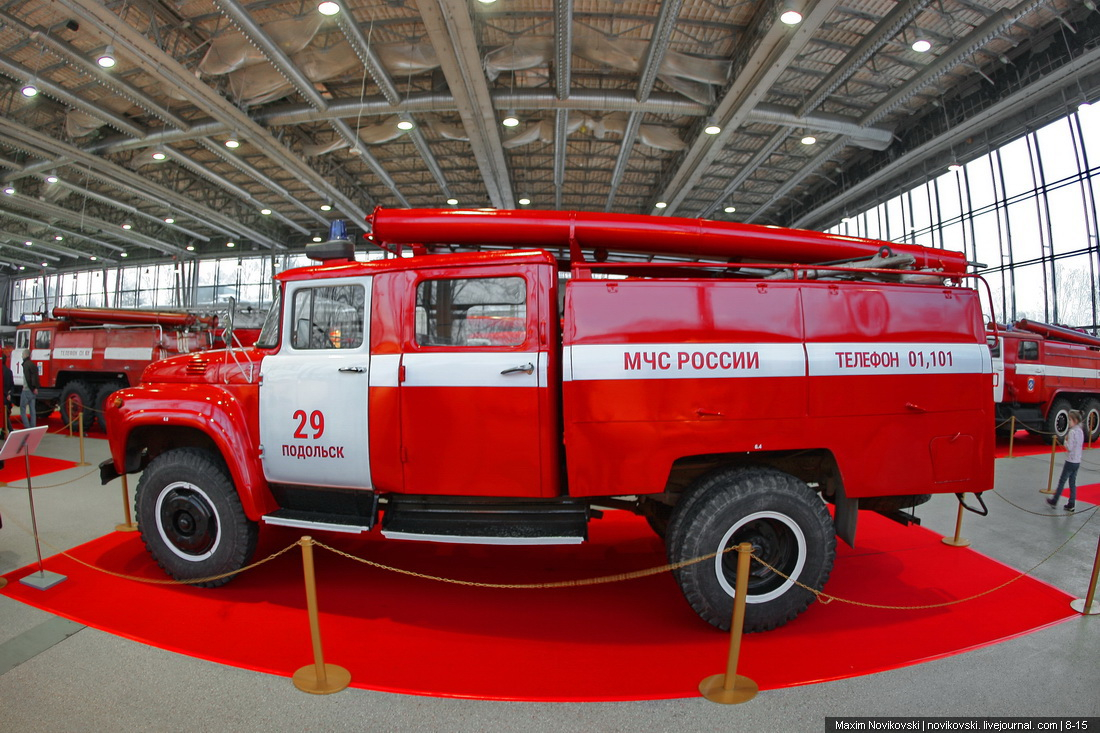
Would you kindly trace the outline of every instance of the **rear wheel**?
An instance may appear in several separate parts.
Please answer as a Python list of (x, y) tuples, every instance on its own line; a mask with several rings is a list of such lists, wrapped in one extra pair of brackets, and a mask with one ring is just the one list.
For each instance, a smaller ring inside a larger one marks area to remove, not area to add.
[(79, 424), (78, 420), (82, 422), (85, 430), (89, 429), (94, 420), (94, 413), (92, 409), (94, 402), (94, 393), (92, 385), (83, 380), (75, 380), (66, 384), (61, 393), (60, 414), (65, 425), (72, 424), (74, 430), (78, 430)]
[(700, 480), (674, 512), (669, 525), (667, 542), (670, 561), (675, 563), (717, 552), (717, 557), (673, 571), (687, 600), (704, 620), (721, 629), (730, 629), (737, 564), (736, 552), (724, 551), (743, 542), (752, 543), (754, 554), (776, 569), (778, 573), (753, 560), (750, 570), (744, 630), (751, 632), (768, 630), (787, 623), (801, 613), (815, 597), (811, 592), (795, 584), (795, 580), (819, 591), (831, 574), (837, 542), (829, 514), (819, 496), (799, 479), (774, 469), (755, 468), (718, 471)]
[(1087, 442), (1094, 442), (1100, 440), (1100, 400), (1094, 399), (1089, 399), (1082, 405), (1083, 421), (1083, 428), (1085, 432), (1085, 438)]
[(1069, 412), (1072, 408), (1070, 402), (1064, 398), (1058, 398), (1053, 401), (1049, 410), (1044, 428), (1047, 434), (1048, 441), (1052, 435), (1056, 435), (1060, 439), (1064, 438), (1069, 428)]
[(161, 568), (173, 578), (184, 581), (228, 574), (224, 577), (193, 583), (207, 588), (226, 584), (252, 557), (258, 536), (258, 527), (245, 514), (237, 493), (222, 462), (206, 451), (194, 448), (180, 448), (158, 455), (146, 468), (137, 488), (136, 501), (139, 528), (146, 547)]

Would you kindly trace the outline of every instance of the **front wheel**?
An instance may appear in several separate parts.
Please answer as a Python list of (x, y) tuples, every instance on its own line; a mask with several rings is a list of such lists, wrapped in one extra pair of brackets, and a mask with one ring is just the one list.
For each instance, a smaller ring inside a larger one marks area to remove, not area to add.
[(736, 579), (737, 553), (724, 551), (745, 541), (752, 544), (754, 553), (779, 573), (753, 561), (750, 569), (744, 630), (750, 632), (769, 630), (787, 623), (801, 613), (815, 597), (794, 581), (820, 591), (831, 573), (836, 551), (836, 539), (828, 511), (818, 495), (799, 479), (772, 468), (723, 470), (702, 478), (674, 513), (668, 529), (668, 556), (675, 563), (719, 552), (716, 557), (673, 571), (687, 601), (705, 621), (725, 631), (730, 628)]
[(207, 451), (193, 448), (182, 448), (168, 451), (156, 457), (145, 470), (138, 485), (135, 499), (140, 532), (147, 550), (166, 573), (178, 580), (208, 579), (192, 584), (207, 587), (215, 587), (226, 583), (252, 558), (258, 535), (258, 525), (247, 518), (237, 493), (223, 465)]

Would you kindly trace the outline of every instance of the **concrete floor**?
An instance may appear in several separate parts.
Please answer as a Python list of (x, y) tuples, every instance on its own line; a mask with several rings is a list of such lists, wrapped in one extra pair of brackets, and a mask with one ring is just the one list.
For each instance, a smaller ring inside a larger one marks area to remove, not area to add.
[[(418, 697), (351, 689), (324, 697), (297, 692), (289, 679), (236, 669), (152, 648), (63, 620), (9, 599), (0, 590), (0, 731), (102, 731), (124, 729), (160, 731), (344, 730), (365, 731), (551, 731), (824, 730), (826, 716), (1100, 716), (1100, 616), (1081, 617), (1011, 641), (911, 667), (837, 682), (764, 692), (745, 705), (720, 706), (699, 698), (645, 702), (565, 704), (472, 701)], [(1077, 598), (1085, 595), (1100, 531), (1100, 517), (1083, 502), (1074, 515), (1037, 516), (1021, 509), (1049, 514), (1037, 490), (1046, 485), (1049, 456), (998, 460), (996, 495), (987, 495), (990, 517), (965, 516), (963, 533), (977, 550), (1020, 570), (1034, 566), (1088, 523), (1058, 554), (1032, 573)], [(105, 440), (87, 440), (85, 466), (35, 479), (35, 507), (45, 556), (96, 538), (124, 519), (119, 482), (101, 487), (93, 467), (108, 456)], [(26, 489), (0, 487), (0, 574), (35, 562)], [(953, 533), (957, 502), (946, 494), (918, 510), (925, 526), (944, 535)], [(47, 435), (38, 453), (77, 461), (78, 442), (65, 436)], [(1086, 451), (1079, 483), (1100, 483), (1100, 449)]]

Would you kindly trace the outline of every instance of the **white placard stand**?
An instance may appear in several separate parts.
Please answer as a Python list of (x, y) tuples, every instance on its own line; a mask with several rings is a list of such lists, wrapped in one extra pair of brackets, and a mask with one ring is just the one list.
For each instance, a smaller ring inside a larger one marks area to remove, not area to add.
[(47, 430), (46, 426), (16, 430), (10, 433), (0, 449), (0, 461), (12, 459), (22, 454), (25, 461), (32, 526), (38, 560), (38, 573), (33, 573), (21, 579), (21, 583), (41, 590), (45, 590), (65, 580), (66, 576), (44, 570), (36, 521), (31, 482), (30, 454), (36, 450)]

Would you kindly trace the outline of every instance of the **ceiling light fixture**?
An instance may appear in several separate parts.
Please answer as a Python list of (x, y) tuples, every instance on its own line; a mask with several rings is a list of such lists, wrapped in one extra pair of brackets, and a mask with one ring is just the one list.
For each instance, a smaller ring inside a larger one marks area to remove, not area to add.
[(332, 0), (325, 0), (317, 6), (318, 12), (326, 16), (333, 16), (341, 12), (340, 5)]
[(322, 241), (322, 237), (316, 235), (312, 237), (312, 241), (316, 243), (320, 242)]
[(667, 207), (667, 203), (663, 201), (662, 201), (655, 203), (655, 207), (658, 209), (663, 209)]
[(326, 212), (330, 211), (332, 209), (332, 205), (328, 203), (327, 203), (320, 205), (320, 210)]
[(108, 69), (113, 68), (116, 64), (115, 53), (113, 45), (108, 45), (100, 55), (96, 58), (96, 62), (101, 68)]
[(806, 135), (801, 139), (801, 143), (805, 145), (812, 145), (816, 144), (817, 140), (814, 136), (810, 135)]
[(176, 221), (175, 220), (174, 218), (169, 216), (164, 218), (164, 222), (167, 224), (172, 224)]
[(447, 204), (450, 205), (457, 205), (458, 203), (458, 199), (454, 198), (451, 198), (447, 199)]
[(724, 208), (724, 212), (728, 214), (729, 213), (735, 213), (736, 209), (736, 207), (732, 206), (727, 206)]
[(240, 145), (239, 137), (235, 131), (224, 143), (227, 148), (234, 149), (238, 148)]
[(513, 111), (509, 111), (507, 115), (502, 121), (502, 125), (506, 127), (511, 128), (518, 126), (520, 122)]
[(492, 4), (496, 2), (496, 0), (479, 0), (480, 4), (488, 5)]
[(3, 192), (8, 195), (13, 195), (16, 193), (16, 189), (13, 187), (9, 185), (9, 186), (4, 187)]
[(709, 122), (704, 129), (704, 133), (711, 135), (715, 135), (721, 132), (721, 127), (713, 122)]
[(130, 230), (132, 229), (132, 225), (130, 222), (126, 222), (122, 224), (122, 228), (125, 230)]
[(63, 236), (59, 234), (54, 236), (55, 241), (63, 241), (64, 239), (64, 237)]
[(52, 184), (57, 183), (59, 179), (55, 172), (51, 172), (51, 173), (47, 175), (45, 179), (47, 183)]
[(24, 242), (25, 246), (32, 246), (33, 242), (31, 240), (27, 240)]
[(235, 247), (236, 243), (232, 241), (228, 241), (226, 244), (226, 247), (231, 248)]
[(93, 255), (89, 257), (91, 261), (97, 261), (97, 256)]
[(167, 157), (166, 153), (162, 150), (157, 149), (153, 152), (151, 157), (156, 161), (164, 161)]
[(518, 202), (521, 206), (525, 206), (530, 204), (531, 200), (526, 197), (522, 197), (524, 198), (520, 198)]
[(912, 44), (912, 48), (915, 52), (922, 53), (928, 52), (931, 48), (932, 44), (927, 40), (923, 39), (919, 39)]
[(127, 256), (128, 258), (128, 253), (124, 252), (122, 252), (121, 254), (120, 252), (120, 257), (126, 258)]
[(185, 249), (188, 251), (194, 251), (194, 245), (187, 245)]
[(38, 95), (39, 91), (36, 85), (32, 82), (28, 82), (22, 86), (21, 91), (22, 95), (28, 98), (32, 98)]
[(961, 171), (963, 167), (961, 163), (955, 162), (951, 162), (947, 167), (948, 171), (952, 172), (956, 172)]
[(260, 210), (260, 213), (265, 216), (271, 215), (272, 211), (272, 210), (265, 208)]
[(796, 25), (802, 22), (803, 16), (801, 12), (793, 7), (787, 6), (780, 16), (780, 20), (783, 24), (791, 26)]
[(406, 131), (413, 129), (415, 126), (415, 124), (411, 118), (405, 115), (403, 115), (397, 123), (397, 127), (399, 130)]

